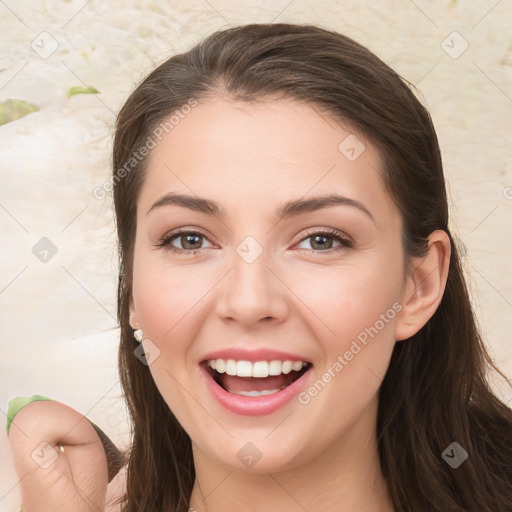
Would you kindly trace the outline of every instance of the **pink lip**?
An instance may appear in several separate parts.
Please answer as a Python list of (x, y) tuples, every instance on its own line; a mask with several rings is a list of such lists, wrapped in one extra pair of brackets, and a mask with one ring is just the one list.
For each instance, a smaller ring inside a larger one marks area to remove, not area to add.
[(207, 387), (215, 399), (227, 410), (236, 414), (250, 416), (256, 416), (270, 414), (276, 411), (292, 400), (298, 393), (306, 387), (310, 379), (312, 372), (306, 371), (301, 377), (285, 388), (273, 394), (254, 397), (240, 395), (229, 393), (217, 384), (209, 372), (206, 365), (201, 365), (200, 368)]
[(212, 352), (204, 356), (203, 360), (222, 359), (226, 360), (231, 359), (239, 361), (242, 360), (253, 362), (260, 361), (266, 361), (279, 360), (283, 361), (287, 360), (296, 361), (302, 361), (311, 362), (301, 356), (270, 349), (263, 349), (249, 350), (238, 348), (232, 348), (213, 352)]

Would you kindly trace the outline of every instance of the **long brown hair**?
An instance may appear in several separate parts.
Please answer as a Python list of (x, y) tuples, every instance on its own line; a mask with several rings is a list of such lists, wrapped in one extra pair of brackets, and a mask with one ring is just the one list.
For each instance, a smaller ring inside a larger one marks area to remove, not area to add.
[[(407, 259), (425, 254), (427, 236), (434, 230), (445, 230), (453, 243), (448, 278), (441, 304), (426, 325), (413, 337), (396, 343), (389, 368), (380, 389), (377, 431), (381, 468), (397, 511), (502, 512), (512, 511), (512, 412), (492, 392), (485, 378), (489, 370), (499, 372), (489, 357), (476, 324), (457, 248), (448, 226), (448, 205), (438, 140), (429, 113), (416, 98), (410, 85), (365, 47), (340, 34), (314, 26), (281, 24), (250, 24), (216, 32), (185, 53), (171, 57), (149, 74), (129, 97), (118, 115), (113, 152), (113, 186), (119, 245), (118, 317), (121, 328), (119, 372), (132, 422), (133, 438), (128, 455), (127, 490), (121, 509), (126, 512), (187, 512), (195, 477), (191, 441), (160, 394), (149, 371), (134, 355), (135, 344), (129, 320), (137, 200), (148, 158), (134, 159), (134, 154), (154, 136), (169, 117), (193, 100), (220, 95), (250, 101), (270, 96), (302, 100), (344, 123), (348, 122), (379, 149), (385, 163), (381, 172), (386, 185), (403, 218), (402, 246)], [(455, 470), (442, 457), (443, 451), (455, 441), (468, 453), (468, 459)]]

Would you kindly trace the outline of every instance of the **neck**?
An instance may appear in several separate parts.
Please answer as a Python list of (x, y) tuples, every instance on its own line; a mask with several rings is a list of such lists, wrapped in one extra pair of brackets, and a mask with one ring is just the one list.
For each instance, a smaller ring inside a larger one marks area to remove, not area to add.
[(234, 470), (207, 456), (194, 445), (194, 459), (196, 470), (196, 479), (191, 496), (190, 507), (198, 512), (218, 512), (235, 509), (240, 512), (273, 512), (277, 510), (319, 512), (352, 512), (359, 509), (368, 512), (394, 512), (385, 481), (381, 473), (375, 432), (376, 405), (364, 412), (352, 426), (349, 432), (345, 432), (323, 452), (307, 464), (286, 471), (270, 473), (251, 473)]

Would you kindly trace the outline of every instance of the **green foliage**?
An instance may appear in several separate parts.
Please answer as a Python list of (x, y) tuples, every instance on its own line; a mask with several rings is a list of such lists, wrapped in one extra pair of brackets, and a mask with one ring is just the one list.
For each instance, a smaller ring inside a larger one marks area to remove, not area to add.
[(68, 94), (67, 93), (68, 98), (74, 95), (83, 94), (98, 94), (99, 92), (95, 87), (89, 86), (85, 88), (81, 86), (73, 86), (69, 89)]
[(9, 99), (5, 101), (0, 103), (0, 125), (3, 125), (21, 118), (33, 112), (40, 110), (38, 106), (34, 104), (31, 104), (23, 100), (15, 99)]

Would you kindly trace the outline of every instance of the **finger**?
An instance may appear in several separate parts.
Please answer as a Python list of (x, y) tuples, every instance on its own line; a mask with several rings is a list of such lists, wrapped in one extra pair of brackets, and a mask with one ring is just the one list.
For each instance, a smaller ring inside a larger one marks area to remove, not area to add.
[(108, 467), (108, 482), (110, 483), (126, 463), (126, 457), (124, 453), (119, 450), (111, 440), (98, 426), (91, 422), (103, 445), (106, 454)]
[[(21, 488), (24, 512), (50, 510), (103, 510), (108, 476), (106, 456), (102, 443), (91, 423), (81, 414), (73, 409), (55, 401), (29, 403), (16, 416), (11, 425), (9, 439), (13, 452), (16, 469), (21, 479)], [(64, 447), (64, 453), (59, 449), (60, 444)]]

